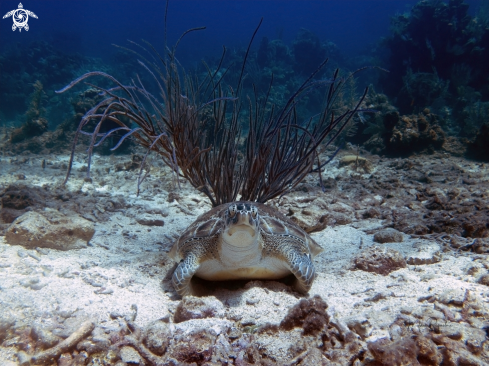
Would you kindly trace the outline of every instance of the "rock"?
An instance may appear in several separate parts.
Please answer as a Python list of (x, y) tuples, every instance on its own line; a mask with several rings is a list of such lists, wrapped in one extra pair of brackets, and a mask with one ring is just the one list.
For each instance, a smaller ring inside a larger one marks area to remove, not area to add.
[[(234, 325), (234, 322), (224, 319), (208, 318), (206, 319), (193, 319), (179, 323), (168, 324), (168, 333), (165, 337), (165, 319), (155, 323), (151, 326), (153, 334), (153, 345), (158, 347), (153, 349), (158, 352), (162, 352), (164, 347), (163, 342), (168, 342), (164, 357), (175, 358), (178, 362), (171, 364), (186, 365), (193, 364), (204, 365), (208, 365), (212, 357), (213, 361), (215, 355), (218, 359), (222, 358), (227, 362), (230, 356), (236, 357), (225, 336)], [(157, 345), (162, 341), (163, 348)], [(222, 364), (227, 364), (229, 363), (223, 361)], [(161, 335), (164, 339), (159, 339)], [(222, 363), (217, 362), (217, 366)]]
[(403, 234), (395, 229), (389, 228), (388, 229), (382, 230), (376, 233), (373, 240), (378, 243), (391, 243), (396, 242), (394, 243), (402, 242), (403, 240)]
[(423, 265), (436, 263), (441, 260), (441, 256), (440, 251), (441, 249), (439, 245), (434, 243), (416, 243), (412, 246), (415, 250), (413, 252), (409, 252), (406, 256), (408, 264), (413, 265)]
[(472, 244), (472, 249), (475, 253), (480, 254), (485, 254), (489, 253), (489, 239), (487, 238), (476, 238)]
[(378, 246), (371, 246), (357, 255), (353, 260), (353, 267), (364, 271), (377, 273), (379, 274), (386, 275), (396, 270), (407, 266), (406, 262), (402, 255), (397, 251), (389, 248), (385, 248)]
[(465, 292), (461, 289), (453, 289), (445, 291), (439, 295), (437, 295), (437, 300), (442, 303), (446, 305), (452, 304), (453, 305), (458, 306), (462, 306), (465, 296)]
[(128, 346), (125, 346), (120, 349), (119, 353), (121, 360), (127, 364), (134, 365), (144, 365), (144, 362), (142, 358), (138, 352), (132, 347)]
[(328, 306), (319, 295), (315, 295), (312, 299), (304, 299), (290, 309), (287, 314), (281, 322), (280, 327), (286, 330), (290, 330), (296, 327), (302, 326), (304, 335), (312, 334), (312, 335), (316, 334), (327, 326), (329, 322), (329, 317), (326, 311)]
[(323, 230), (329, 225), (346, 225), (351, 223), (352, 219), (347, 215), (343, 213), (337, 212), (329, 212), (325, 214), (322, 211), (310, 209), (301, 209), (303, 210), (294, 213), (290, 218), (293, 221), (308, 233), (318, 232)]
[(11, 245), (21, 245), (27, 248), (32, 248), (41, 247), (62, 250), (80, 249), (86, 247), (88, 242), (93, 236), (95, 231), (92, 223), (75, 214), (67, 216), (55, 210), (50, 209), (46, 209), (41, 212), (28, 212), (17, 218), (7, 230), (5, 237), (7, 242)]
[(489, 274), (484, 274), (486, 275), (483, 275), (479, 278), (477, 282), (484, 285), (489, 286)]
[(4, 343), (3, 342), (12, 331), (12, 327), (15, 323), (15, 319), (13, 318), (3, 318), (4, 314), (0, 319), (0, 342)]
[(164, 221), (160, 218), (158, 216), (152, 215), (141, 215), (136, 217), (136, 221), (140, 224), (142, 225), (153, 226), (164, 226)]
[(37, 346), (41, 348), (41, 349), (45, 349), (53, 347), (58, 344), (61, 340), (61, 338), (57, 337), (52, 333), (48, 330), (41, 327), (41, 325), (37, 324), (32, 328), (32, 332), (31, 334), (37, 342)]
[(293, 212), (293, 215), (289, 217), (293, 221), (308, 233), (311, 233), (323, 230), (328, 226), (329, 214), (323, 214), (319, 212), (311, 210), (300, 210), (302, 211)]
[(0, 220), (1, 222), (10, 224), (17, 218), (26, 212), (23, 210), (18, 210), (11, 208), (5, 207), (1, 209), (0, 210)]
[(346, 319), (346, 324), (350, 330), (354, 332), (359, 335), (362, 339), (369, 337), (372, 331), (372, 327), (368, 320), (369, 319), (367, 319), (363, 317), (355, 317), (357, 318)]
[(381, 211), (379, 209), (375, 207), (372, 207), (368, 209), (363, 213), (363, 218), (367, 219), (370, 218), (380, 218), (382, 215)]
[(354, 168), (358, 168), (362, 169), (365, 173), (370, 173), (372, 166), (370, 162), (365, 158), (355, 155), (346, 155), (341, 158), (339, 162), (339, 166), (341, 167), (350, 165)]
[(223, 318), (225, 314), (225, 309), (223, 304), (214, 296), (204, 297), (201, 298), (192, 296), (188, 296), (183, 298), (178, 305), (175, 312), (174, 319), (175, 323), (182, 322), (191, 319), (216, 318)]
[(302, 361), (299, 365), (303, 366), (308, 365), (321, 365), (323, 362), (323, 356), (321, 352), (318, 348), (312, 347), (311, 347), (307, 352), (305, 356), (302, 359)]
[(161, 319), (163, 320), (158, 320), (149, 325), (146, 331), (144, 342), (147, 348), (156, 355), (161, 356), (165, 353), (169, 344), (171, 333), (168, 321), (168, 319)]
[(451, 247), (457, 249), (466, 245), (469, 243), (469, 240), (466, 238), (456, 235), (452, 235), (450, 242)]
[(201, 365), (211, 360), (212, 355), (215, 342), (216, 336), (212, 330), (203, 328), (198, 330), (188, 333), (180, 337), (175, 343), (171, 350), (169, 350), (170, 357), (174, 358), (180, 362), (179, 364), (183, 364), (184, 361), (187, 366), (190, 362), (196, 365)]
[(442, 357), (434, 342), (422, 336), (418, 336), (415, 340), (409, 337), (400, 338), (392, 343), (387, 338), (381, 338), (373, 342), (368, 343), (368, 348), (374, 357), (376, 361), (383, 365), (420, 365), (417, 359), (424, 359), (428, 360), (430, 365), (439, 365)]

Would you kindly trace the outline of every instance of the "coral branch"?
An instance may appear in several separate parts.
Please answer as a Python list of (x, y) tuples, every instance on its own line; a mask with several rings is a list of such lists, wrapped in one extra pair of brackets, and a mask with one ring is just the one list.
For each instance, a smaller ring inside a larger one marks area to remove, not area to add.
[(95, 328), (95, 324), (91, 321), (85, 321), (81, 326), (81, 327), (67, 338), (59, 343), (55, 346), (51, 348), (41, 352), (31, 357), (31, 361), (36, 364), (45, 363), (59, 356), (63, 353), (76, 346), (75, 345), (83, 339), (87, 337), (93, 330)]

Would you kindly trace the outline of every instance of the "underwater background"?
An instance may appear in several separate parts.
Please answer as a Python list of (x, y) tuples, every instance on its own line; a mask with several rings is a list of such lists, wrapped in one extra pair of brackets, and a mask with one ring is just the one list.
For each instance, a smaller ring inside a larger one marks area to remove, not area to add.
[[(342, 365), (368, 366), (409, 365), (489, 365), (489, 0), (202, 1), (0, 1), (0, 109), (0, 365), (100, 366), (151, 365)], [(267, 224), (272, 236), (300, 228), (300, 237), (312, 238), (325, 251), (306, 267), (317, 275), (301, 295), (291, 285), (295, 278), (253, 277), (223, 282), (192, 278), (204, 297), (187, 296), (171, 277), (181, 263), (171, 248), (182, 239), (209, 239), (228, 216), (209, 216), (216, 208), (229, 215), (236, 200), (259, 202), (252, 214), (278, 218), (275, 225)]]
[[(257, 34), (246, 69), (248, 80), (245, 88), (265, 89), (273, 72), (276, 99), (284, 98), (325, 59), (329, 58), (328, 68), (320, 76), (328, 75), (337, 67), (345, 74), (366, 66), (383, 68), (359, 73), (351, 90), (352, 96), (367, 85), (371, 86), (371, 94), (381, 94), (385, 101), (370, 102), (370, 107), (382, 113), (360, 116), (361, 124), (348, 134), (350, 142), (364, 145), (371, 152), (408, 153), (412, 150), (441, 147), (442, 142), (422, 141), (392, 149), (387, 141), (397, 120), (384, 121), (386, 112), (409, 115), (429, 108), (444, 135), (467, 139), (454, 149), (459, 156), (474, 150), (472, 155), (481, 158), (486, 153), (470, 148), (488, 117), (489, 101), (489, 5), (487, 1), (330, 1), (194, 1), (169, 1), (166, 29), (164, 24), (166, 1), (31, 1), (22, 5), (39, 17), (28, 19), (29, 31), (12, 29), (12, 16), (0, 21), (0, 125), (14, 127), (31, 123), (26, 136), (14, 137), (14, 142), (58, 128), (73, 129), (87, 109), (73, 94), (58, 95), (54, 92), (84, 73), (95, 70), (106, 72), (123, 82), (147, 74), (137, 62), (137, 57), (114, 45), (125, 47), (132, 45), (127, 41), (151, 43), (160, 52), (165, 48), (165, 29), (167, 45), (174, 45), (183, 32), (192, 28), (206, 26), (205, 30), (188, 34), (179, 45), (177, 58), (186, 69), (197, 74), (205, 71), (204, 61), (211, 67), (216, 67), (224, 46), (228, 49), (224, 66), (239, 64), (253, 32), (262, 16), (264, 20)], [(16, 1), (0, 1), (0, 13), (5, 14), (19, 6)], [(368, 141), (377, 134), (385, 141)], [(32, 119), (44, 118), (34, 126)], [(236, 65), (231, 71), (240, 71)]]

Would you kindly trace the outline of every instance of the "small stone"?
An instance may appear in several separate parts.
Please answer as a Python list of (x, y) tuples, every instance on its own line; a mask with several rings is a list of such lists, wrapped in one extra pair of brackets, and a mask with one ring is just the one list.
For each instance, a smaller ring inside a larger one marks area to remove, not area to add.
[(134, 365), (143, 365), (144, 363), (142, 358), (138, 352), (132, 347), (128, 346), (125, 346), (120, 349), (119, 353), (121, 360), (127, 364)]
[(341, 167), (351, 165), (355, 170), (355, 168), (362, 169), (364, 173), (368, 173), (372, 170), (372, 165), (369, 160), (363, 157), (361, 157), (357, 155), (347, 155), (342, 157), (339, 161), (339, 167)]
[(241, 326), (245, 327), (250, 326), (252, 326), (256, 324), (256, 320), (250, 317), (246, 318), (241, 321)]
[(477, 283), (482, 284), (486, 286), (489, 286), (489, 274), (486, 274), (482, 276), (478, 279)]
[(181, 300), (176, 309), (174, 317), (175, 324), (181, 322), (191, 319), (214, 318), (223, 318), (225, 314), (225, 309), (223, 304), (215, 296), (202, 297), (202, 298), (191, 296), (186, 296)]
[(69, 278), (67, 279), (74, 278), (74, 275), (71, 274), (69, 269), (68, 268), (63, 270), (58, 274), (58, 277), (65, 278)]
[(38, 261), (41, 261), (41, 258), (34, 253), (32, 252), (27, 252), (28, 255), (32, 258)]
[(242, 332), (237, 328), (235, 327), (231, 327), (233, 328), (230, 328), (228, 335), (229, 338), (233, 340), (236, 339), (240, 338), (242, 336)]
[(406, 254), (406, 262), (411, 265), (425, 265), (440, 262), (442, 257), (440, 252), (441, 248), (438, 244), (432, 243), (423, 243), (419, 242), (413, 244), (413, 250)]
[(136, 217), (136, 221), (141, 225), (152, 226), (157, 226), (161, 227), (164, 226), (164, 220), (156, 216), (152, 215), (143, 215), (145, 216), (140, 216)]
[(39, 283), (39, 278), (35, 277), (37, 278), (31, 278), (25, 279), (20, 281), (20, 285), (24, 287), (30, 287), (32, 285)]
[(370, 298), (366, 298), (365, 301), (370, 302), (377, 302), (379, 301), (387, 298), (393, 296), (393, 294), (392, 292), (386, 293), (378, 292), (380, 293), (377, 293), (371, 297)]
[(37, 341), (37, 346), (41, 346), (41, 349), (45, 349), (52, 348), (62, 340), (60, 338), (54, 335), (49, 331), (43, 328), (39, 325), (37, 325), (33, 327), (32, 331), (32, 335)]
[(442, 303), (446, 305), (450, 305), (451, 304), (457, 306), (462, 306), (465, 296), (465, 291), (464, 291), (460, 289), (451, 289), (445, 291), (439, 295), (437, 295), (437, 300)]
[(407, 267), (406, 261), (398, 251), (388, 248), (377, 246), (371, 246), (357, 255), (353, 260), (353, 267), (364, 271), (377, 273), (383, 275), (387, 275), (392, 272), (399, 269)]
[(49, 250), (44, 248), (37, 247), (35, 248), (37, 252), (43, 255), (45, 255), (49, 254)]
[(389, 328), (389, 333), (390, 337), (393, 341), (397, 341), (401, 339), (402, 337), (402, 330), (400, 326), (394, 323)]
[(28, 254), (25, 250), (19, 249), (17, 252), (17, 253), (20, 258), (24, 258), (28, 256)]
[(249, 305), (254, 305), (258, 303), (259, 303), (260, 300), (257, 298), (249, 298), (247, 299), (246, 300), (246, 304)]
[(123, 318), (124, 316), (123, 314), (117, 311), (111, 311), (109, 315), (111, 319)]
[(388, 229), (382, 230), (376, 233), (374, 236), (373, 240), (378, 243), (395, 243), (402, 242), (403, 240), (403, 234), (395, 229), (389, 228)]
[(38, 284), (34, 284), (30, 285), (30, 287), (32, 290), (36, 290), (36, 291), (41, 289), (47, 285), (46, 283), (36, 283)]
[(489, 253), (489, 239), (487, 238), (476, 238), (472, 244), (472, 249), (475, 253), (480, 254), (485, 254)]
[(17, 353), (17, 355), (18, 361), (20, 366), (27, 366), (31, 364), (31, 356), (24, 352), (25, 351), (21, 351)]
[(409, 307), (405, 306), (400, 308), (400, 312), (403, 314), (407, 314), (408, 315), (412, 313), (413, 309)]
[(349, 329), (357, 334), (363, 339), (368, 338), (372, 331), (372, 327), (367, 318), (354, 318), (346, 321), (346, 325), (347, 325)]
[(113, 289), (107, 288), (102, 287), (101, 289), (93, 291), (95, 292), (93, 293), (100, 294), (111, 294), (115, 291)]

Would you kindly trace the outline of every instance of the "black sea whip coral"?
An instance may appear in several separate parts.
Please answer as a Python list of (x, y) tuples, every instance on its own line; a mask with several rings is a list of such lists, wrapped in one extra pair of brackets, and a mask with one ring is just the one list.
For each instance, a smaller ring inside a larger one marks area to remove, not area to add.
[[(93, 148), (98, 146), (108, 137), (118, 131), (127, 131), (112, 149), (116, 150), (126, 138), (131, 137), (147, 149), (141, 165), (138, 181), (138, 190), (144, 178), (142, 174), (147, 155), (151, 151), (158, 152), (177, 177), (183, 177), (208, 197), (214, 207), (238, 199), (263, 203), (286, 193), (304, 179), (306, 175), (313, 171), (319, 172), (326, 163), (321, 164), (317, 148), (329, 146), (345, 127), (356, 112), (367, 93), (367, 88), (354, 108), (335, 115), (334, 102), (348, 78), (339, 78), (337, 69), (330, 80), (318, 80), (314, 79), (326, 64), (326, 60), (308, 77), (281, 108), (270, 102), (270, 93), (273, 81), (273, 74), (266, 94), (260, 98), (254, 86), (252, 96), (244, 95), (242, 84), (245, 66), (253, 40), (260, 26), (261, 20), (247, 48), (236, 87), (232, 88), (224, 85), (224, 78), (229, 70), (223, 70), (223, 62), (226, 52), (225, 47), (217, 69), (213, 71), (206, 65), (208, 72), (203, 81), (185, 72), (175, 56), (178, 44), (184, 35), (204, 28), (190, 29), (183, 34), (172, 49), (167, 49), (163, 57), (149, 44), (151, 51), (139, 45), (149, 56), (149, 60), (133, 50), (140, 58), (139, 63), (154, 79), (159, 90), (158, 97), (147, 91), (139, 77), (126, 86), (106, 73), (97, 71), (86, 73), (58, 92), (63, 93), (80, 82), (93, 76), (101, 76), (112, 81), (115, 87), (107, 89), (88, 83), (106, 97), (86, 113), (82, 119), (75, 134), (68, 171), (64, 183), (68, 180), (78, 139), (81, 133), (89, 136), (87, 179), (90, 179), (90, 165)], [(321, 89), (325, 89), (323, 109), (308, 119), (306, 123), (298, 122), (296, 108), (306, 94)], [(105, 133), (100, 133), (100, 128), (105, 121), (111, 121), (120, 126)], [(93, 131), (87, 132), (82, 129), (93, 119), (97, 122)], [(248, 109), (248, 116), (244, 119), (242, 111)]]

